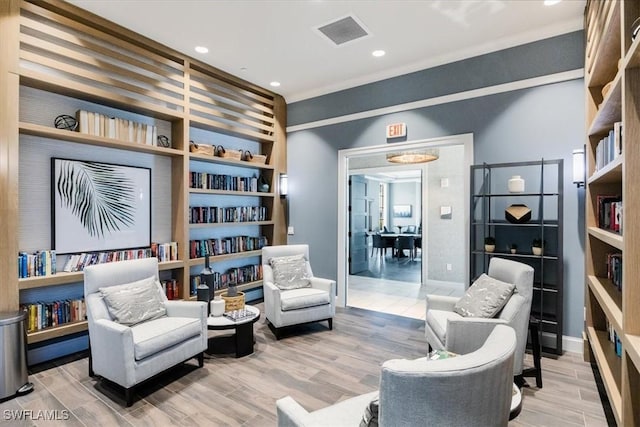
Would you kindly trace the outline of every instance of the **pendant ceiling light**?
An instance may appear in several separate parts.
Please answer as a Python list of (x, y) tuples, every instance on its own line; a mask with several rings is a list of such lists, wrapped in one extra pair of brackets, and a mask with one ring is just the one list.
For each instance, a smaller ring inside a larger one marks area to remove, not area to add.
[(430, 162), (439, 159), (439, 153), (438, 149), (425, 149), (421, 150), (406, 151), (395, 153), (391, 153), (386, 156), (388, 162), (395, 163), (410, 164)]

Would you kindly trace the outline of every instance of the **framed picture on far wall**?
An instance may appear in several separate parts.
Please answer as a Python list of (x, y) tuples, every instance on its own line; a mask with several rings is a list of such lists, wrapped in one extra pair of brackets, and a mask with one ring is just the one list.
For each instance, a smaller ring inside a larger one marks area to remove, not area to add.
[(393, 217), (398, 218), (408, 218), (412, 217), (412, 205), (394, 205), (393, 208)]
[(51, 172), (52, 232), (52, 247), (60, 254), (115, 250), (145, 247), (151, 246), (151, 169), (98, 162), (52, 158)]

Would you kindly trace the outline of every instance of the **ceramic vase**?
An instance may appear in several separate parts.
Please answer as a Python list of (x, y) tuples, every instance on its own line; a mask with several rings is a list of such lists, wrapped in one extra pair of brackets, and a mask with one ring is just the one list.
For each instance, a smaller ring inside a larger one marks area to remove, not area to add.
[(223, 315), (225, 310), (225, 302), (224, 300), (220, 298), (216, 298), (216, 299), (211, 300), (210, 305), (211, 315), (215, 317), (218, 317)]
[(512, 178), (508, 180), (508, 189), (510, 193), (520, 193), (524, 192), (524, 181), (521, 177), (521, 176), (516, 175), (511, 177)]

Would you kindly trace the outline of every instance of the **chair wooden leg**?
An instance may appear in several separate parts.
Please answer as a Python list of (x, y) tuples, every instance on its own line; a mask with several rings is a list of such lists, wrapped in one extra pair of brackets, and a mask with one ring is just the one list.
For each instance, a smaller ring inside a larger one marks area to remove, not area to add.
[(88, 364), (88, 369), (89, 377), (94, 377), (95, 375), (93, 370), (92, 361), (92, 356), (90, 342), (89, 340), (88, 351), (89, 351)]
[(125, 389), (125, 395), (126, 407), (128, 407), (132, 406), (133, 402), (133, 397), (134, 387), (130, 387)]
[(328, 321), (329, 330), (332, 330), (333, 328), (333, 319), (331, 318), (329, 318)]
[(198, 365), (201, 369), (204, 365), (204, 352), (202, 352), (198, 354), (197, 358), (198, 362)]

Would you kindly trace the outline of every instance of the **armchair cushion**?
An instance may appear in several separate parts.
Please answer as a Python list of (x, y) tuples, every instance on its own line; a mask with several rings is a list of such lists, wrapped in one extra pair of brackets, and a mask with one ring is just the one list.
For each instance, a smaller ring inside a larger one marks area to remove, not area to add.
[(106, 304), (109, 312), (116, 322), (126, 325), (134, 325), (149, 320), (158, 318), (166, 315), (166, 310), (161, 292), (155, 276), (148, 277), (148, 278), (125, 284), (99, 288), (100, 293)]
[(446, 339), (446, 330), (449, 319), (458, 319), (462, 317), (458, 314), (454, 312), (449, 311), (435, 310), (428, 310), (426, 316), (426, 323), (430, 326), (431, 330), (435, 333), (441, 342), (444, 343)]
[(282, 311), (286, 311), (299, 309), (328, 304), (330, 303), (330, 297), (329, 292), (320, 289), (312, 288), (299, 288), (297, 289), (293, 289), (281, 292), (280, 298), (281, 300), (281, 307)]
[(282, 290), (286, 290), (310, 287), (311, 285), (307, 271), (307, 267), (305, 258), (303, 254), (296, 255), (277, 257), (272, 257), (269, 262), (273, 270), (274, 281), (276, 286)]
[(158, 353), (175, 345), (185, 341), (190, 338), (201, 334), (201, 320), (197, 318), (177, 317), (163, 317), (135, 325), (131, 328), (134, 346), (134, 358), (139, 361), (151, 355)]
[(507, 283), (491, 277), (483, 273), (468, 289), (467, 291), (454, 306), (453, 310), (462, 316), (467, 317), (474, 317), (493, 318), (503, 307), (515, 289), (515, 284), (511, 283)]

